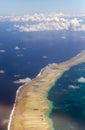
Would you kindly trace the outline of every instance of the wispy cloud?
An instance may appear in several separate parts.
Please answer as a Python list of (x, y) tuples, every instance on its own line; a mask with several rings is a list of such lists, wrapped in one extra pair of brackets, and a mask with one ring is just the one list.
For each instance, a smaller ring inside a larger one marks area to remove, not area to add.
[(25, 84), (31, 82), (31, 79), (27, 77), (28, 78), (22, 79), (20, 79), (13, 82), (13, 83), (18, 84)]
[(19, 57), (23, 57), (25, 55), (21, 54), (16, 55)]
[(78, 80), (78, 82), (83, 83), (85, 83), (85, 77), (80, 77)]
[(17, 46), (16, 45), (15, 50), (20, 50), (20, 48), (21, 47)]
[(5, 53), (7, 51), (3, 50), (0, 50), (0, 53)]
[(81, 87), (73, 85), (72, 85), (67, 86), (71, 89), (79, 89)]
[(61, 39), (66, 39), (67, 37), (66, 36), (62, 36)]
[(14, 75), (15, 78), (20, 77), (20, 75)]
[(26, 48), (21, 48), (24, 50), (26, 50)]
[(4, 74), (6, 72), (4, 70), (0, 70), (0, 74)]
[(48, 57), (44, 55), (43, 58), (43, 59), (47, 59)]

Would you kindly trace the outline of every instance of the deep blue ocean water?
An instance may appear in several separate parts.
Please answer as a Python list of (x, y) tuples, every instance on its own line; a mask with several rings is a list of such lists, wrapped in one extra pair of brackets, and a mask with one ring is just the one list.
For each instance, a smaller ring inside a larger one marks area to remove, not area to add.
[[(71, 67), (68, 71), (64, 72), (60, 78), (55, 82), (55, 84), (49, 92), (49, 94), (48, 99), (52, 101), (53, 105), (53, 108), (51, 113), (50, 116), (53, 120), (54, 125), (55, 129), (56, 130), (85, 130), (85, 63), (81, 63), (81, 64)], [(81, 80), (82, 79), (84, 80)]]
[[(69, 60), (69, 59), (77, 54), (81, 51), (85, 49), (85, 33), (83, 32), (74, 32), (67, 30), (69, 31), (56, 31), (28, 32), (27, 33), (23, 32), (19, 32), (15, 30), (7, 30), (12, 28), (12, 23), (10, 22), (0, 22), (0, 50), (5, 50), (4, 54), (0, 52), (0, 70), (4, 70), (6, 72), (2, 74), (0, 72), (0, 102), (7, 104), (11, 104), (14, 102), (16, 91), (21, 84), (14, 84), (14, 81), (28, 77), (33, 78), (40, 72), (40, 70), (48, 64), (51, 63), (59, 63), (63, 61)], [(16, 48), (17, 47), (20, 49), (16, 50)], [(17, 74), (18, 76), (18, 77), (16, 76)]]

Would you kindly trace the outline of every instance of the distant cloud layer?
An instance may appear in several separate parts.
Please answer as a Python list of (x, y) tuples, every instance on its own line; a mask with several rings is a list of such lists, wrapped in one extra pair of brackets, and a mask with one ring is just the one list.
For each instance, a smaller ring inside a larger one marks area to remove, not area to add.
[[(85, 31), (85, 24), (83, 18), (84, 20), (85, 15), (73, 16), (73, 17), (69, 15), (65, 15), (61, 13), (59, 14), (55, 13), (45, 14), (37, 14), (37, 13), (32, 15), (16, 16), (0, 16), (0, 20), (5, 21), (3, 20), (8, 20), (14, 23), (14, 28), (15, 30), (19, 30), (21, 32), (27, 32), (42, 31), (57, 30), (70, 30), (68, 29), (75, 31)], [(24, 24), (19, 24), (19, 22), (23, 23)]]

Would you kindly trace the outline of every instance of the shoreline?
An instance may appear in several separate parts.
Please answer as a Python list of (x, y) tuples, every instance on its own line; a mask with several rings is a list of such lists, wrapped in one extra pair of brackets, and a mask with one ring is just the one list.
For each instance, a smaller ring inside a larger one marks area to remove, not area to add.
[[(40, 73), (28, 84), (24, 87), (18, 89), (16, 96), (16, 98), (13, 110), (11, 114), (10, 119), (8, 126), (8, 130), (21, 130), (25, 129), (32, 130), (44, 130), (54, 130), (53, 123), (51, 119), (50, 120), (49, 115), (52, 109), (52, 103), (47, 98), (48, 93), (57, 80), (61, 77), (64, 72), (68, 70), (74, 65), (84, 62), (85, 62), (85, 51), (83, 51), (75, 57), (72, 58), (68, 61), (58, 64), (50, 64), (40, 71)], [(21, 116), (22, 113), (22, 118)], [(32, 120), (31, 122), (29, 121)]]
[[(51, 89), (55, 84), (55, 82), (59, 79), (61, 78), (64, 73), (64, 72), (69, 71), (72, 66), (68, 68), (68, 69), (61, 73), (61, 74), (58, 78), (58, 79), (57, 78), (51, 87), (50, 87), (46, 94), (46, 98), (49, 103), (50, 108), (49, 109), (47, 112), (48, 119), (51, 125), (52, 130), (56, 130), (55, 129), (53, 125), (53, 120), (49, 117), (51, 113), (53, 108), (53, 104), (52, 101), (51, 101), (47, 98), (48, 96), (48, 94)], [(76, 65), (77, 65), (77, 64), (76, 63)], [(74, 65), (73, 64), (73, 66), (74, 66)]]
[(47, 112), (48, 119), (50, 123), (50, 125), (52, 129), (53, 130), (55, 130), (54, 125), (53, 127), (54, 123), (53, 125), (53, 120), (49, 117), (51, 113), (53, 108), (53, 105), (52, 100), (51, 102), (48, 98), (48, 94), (51, 89), (55, 84), (58, 79), (61, 78), (64, 73), (65, 72), (69, 70), (71, 70), (69, 69), (73, 66), (69, 67), (68, 69), (61, 73), (62, 74), (58, 77), (59, 78), (55, 80), (52, 86), (51, 85), (46, 93), (46, 98), (49, 103), (49, 107), (50, 106), (48, 111)]

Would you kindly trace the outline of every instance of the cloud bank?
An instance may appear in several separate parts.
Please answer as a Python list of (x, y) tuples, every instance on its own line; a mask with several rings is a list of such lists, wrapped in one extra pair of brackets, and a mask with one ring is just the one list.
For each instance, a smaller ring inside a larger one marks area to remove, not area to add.
[[(67, 17), (63, 16), (59, 16), (55, 14), (56, 15), (36, 15), (36, 18), (34, 14), (31, 19), (29, 16), (27, 16), (23, 18), (25, 22), (27, 19), (28, 21), (28, 23), (27, 23), (23, 25), (15, 24), (14, 27), (15, 29), (20, 31), (21, 32), (26, 32), (41, 31), (45, 31), (58, 30), (56, 31), (61, 30), (70, 30), (68, 29), (75, 31), (85, 31), (85, 24), (83, 24), (83, 20), (78, 18), (70, 18), (70, 19)], [(30, 22), (29, 24), (29, 21), (32, 21)], [(31, 24), (30, 24), (31, 22), (33, 23)]]
[(84, 15), (75, 16), (67, 15), (60, 13), (59, 14), (55, 13), (43, 14), (44, 13), (40, 14), (34, 13), (36, 14), (31, 15), (17, 16), (0, 16), (0, 20), (5, 21), (5, 20), (9, 21), (13, 23), (13, 29), (16, 30), (20, 31), (21, 32), (28, 32), (41, 31), (45, 31), (58, 30), (56, 31), (61, 30), (65, 30), (80, 31), (85, 31), (85, 26), (84, 19), (85, 15), (83, 14)]

